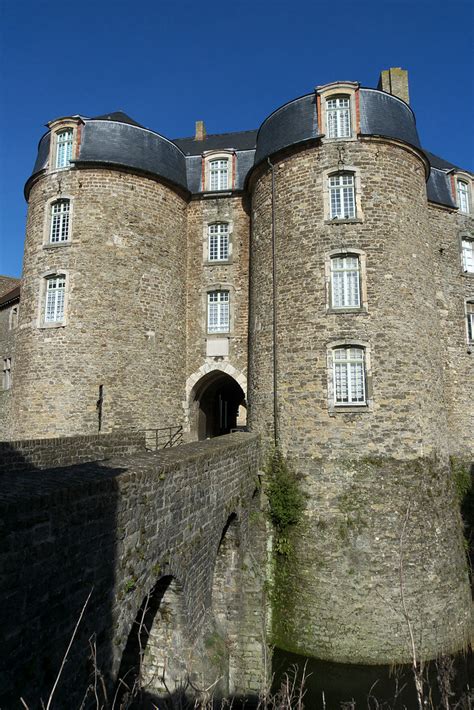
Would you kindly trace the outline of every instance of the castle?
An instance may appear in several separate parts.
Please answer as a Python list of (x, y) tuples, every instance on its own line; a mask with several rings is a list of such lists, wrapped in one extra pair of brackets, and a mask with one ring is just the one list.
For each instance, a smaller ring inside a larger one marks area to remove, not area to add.
[(327, 84), (278, 108), (254, 131), (209, 135), (199, 120), (194, 137), (170, 140), (119, 112), (92, 118), (75, 115), (52, 120), (39, 144), (37, 161), (24, 189), (29, 206), (20, 305), (17, 283), (0, 298), (4, 327), (3, 348), (2, 439), (15, 440), (183, 426), (187, 441), (205, 439), (245, 427), (280, 446), (301, 476), (307, 497), (306, 526), (297, 548), (298, 564), (284, 623), (276, 622), (278, 643), (287, 648), (336, 660), (373, 662), (406, 660), (406, 620), (396, 611), (399, 570), (394, 558), (406, 514), (406, 590), (424, 656), (460, 649), (470, 635), (470, 595), (448, 459), (470, 462), (473, 454), (474, 240), (473, 174), (422, 149), (408, 97), (407, 72), (394, 68), (382, 72), (377, 90), (349, 80)]

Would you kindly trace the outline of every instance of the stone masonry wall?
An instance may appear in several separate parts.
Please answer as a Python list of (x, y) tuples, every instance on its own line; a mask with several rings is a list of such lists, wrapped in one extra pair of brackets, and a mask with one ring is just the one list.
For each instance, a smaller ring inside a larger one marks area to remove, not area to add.
[[(187, 355), (186, 376), (190, 377), (206, 364), (212, 369), (216, 365), (222, 366), (228, 363), (246, 377), (247, 370), (248, 304), (249, 220), (243, 198), (239, 196), (230, 198), (208, 197), (189, 202), (187, 219), (188, 239), (187, 267)], [(230, 333), (210, 336), (207, 332), (207, 290), (223, 288), (230, 291)], [(227, 222), (231, 231), (230, 241), (231, 252), (228, 261), (208, 261), (208, 225), (216, 222)], [(229, 339), (229, 355), (224, 357), (208, 357), (206, 353), (206, 343), (209, 337)]]
[[(182, 417), (181, 402), (185, 379), (185, 265), (183, 257), (186, 247), (185, 200), (173, 191), (153, 180), (113, 170), (72, 168), (47, 174), (38, 179), (30, 191), (22, 293), (22, 315), (17, 337), (17, 372), (22, 372), (15, 385), (11, 430), (7, 433), (11, 439), (96, 433), (98, 423), (97, 404), (100, 384), (104, 389), (102, 432), (120, 429), (139, 429), (180, 424)], [(44, 276), (49, 273), (67, 273), (66, 318), (61, 327), (41, 327), (44, 309)], [(69, 241), (58, 245), (48, 245), (49, 201), (61, 197), (71, 198), (71, 233)]]
[(8, 389), (4, 389), (4, 382), (0, 383), (0, 440), (4, 436), (9, 426), (12, 396), (12, 389), (14, 382), (14, 372), (16, 363), (15, 352), (15, 336), (17, 331), (17, 327), (12, 328), (11, 314), (13, 305), (18, 308), (18, 301), (15, 304), (0, 308), (0, 363), (3, 368), (4, 358), (10, 358), (11, 362), (11, 380), (12, 386)]
[(0, 472), (6, 472), (30, 470), (41, 470), (71, 465), (85, 462), (98, 461), (114, 456), (131, 455), (145, 450), (145, 434), (141, 432), (116, 432), (110, 434), (44, 439), (0, 442)]
[[(184, 642), (194, 643), (198, 639), (211, 606), (214, 564), (224, 527), (230, 516), (236, 514), (243, 546), (248, 544), (249, 511), (257, 482), (259, 448), (256, 436), (248, 434), (235, 434), (159, 452), (117, 458), (100, 463), (86, 463), (52, 471), (3, 474), (1, 504), (1, 599), (0, 610), (3, 646), (0, 691), (0, 705), (13, 709), (20, 708), (20, 694), (32, 710), (38, 708), (40, 697), (47, 699), (75, 624), (88, 595), (92, 593), (54, 699), (58, 707), (78, 707), (87, 686), (91, 666), (88, 639), (96, 639), (98, 664), (109, 684), (116, 678), (124, 649), (143, 600), (163, 575), (171, 575), (182, 590), (185, 627), (181, 631)], [(262, 651), (259, 659), (253, 655), (251, 674), (262, 662)]]
[(439, 313), (440, 331), (443, 348), (443, 376), (445, 387), (445, 404), (448, 418), (449, 436), (449, 451), (452, 456), (470, 461), (474, 460), (474, 348), (468, 345), (465, 306), (466, 299), (474, 300), (474, 274), (464, 271), (462, 267), (461, 248), (462, 236), (471, 236), (474, 240), (474, 217), (461, 214), (430, 204), (428, 211), (430, 222), (437, 308)]
[[(411, 150), (382, 140), (328, 142), (292, 153), (275, 162), (276, 212), (278, 366), (277, 370), (280, 444), (301, 478), (307, 498), (305, 516), (296, 534), (292, 582), (282, 603), (284, 618), (275, 617), (274, 634), (280, 647), (338, 662), (380, 663), (411, 660), (406, 624), (400, 624), (400, 610), (399, 557), (400, 541), (407, 512), (409, 517), (403, 555), (407, 574), (404, 582), (407, 604), (421, 652), (426, 657), (461, 648), (469, 637), (471, 603), (459, 514), (448, 465), (449, 440), (442, 373), (443, 349), (434, 284), (433, 245), (428, 221), (423, 161)], [(271, 177), (268, 169), (255, 180), (252, 201), (250, 352), (250, 428), (271, 438), (273, 417), (271, 235)], [(368, 406), (343, 409), (328, 402), (332, 373), (328, 368), (328, 352), (336, 344), (363, 344), (367, 358)], [(365, 254), (367, 307), (356, 312), (335, 312), (328, 308), (328, 282), (324, 265), (331, 251), (349, 252), (355, 248)], [(358, 220), (330, 221), (324, 207), (327, 172), (355, 168), (359, 201)]]

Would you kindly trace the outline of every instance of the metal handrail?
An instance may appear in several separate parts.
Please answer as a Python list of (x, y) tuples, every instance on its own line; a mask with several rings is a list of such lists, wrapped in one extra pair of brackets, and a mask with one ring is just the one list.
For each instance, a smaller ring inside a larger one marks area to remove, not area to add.
[(145, 448), (149, 451), (156, 451), (160, 449), (169, 448), (179, 445), (183, 443), (183, 426), (169, 426), (171, 427), (166, 427), (142, 430), (145, 436)]

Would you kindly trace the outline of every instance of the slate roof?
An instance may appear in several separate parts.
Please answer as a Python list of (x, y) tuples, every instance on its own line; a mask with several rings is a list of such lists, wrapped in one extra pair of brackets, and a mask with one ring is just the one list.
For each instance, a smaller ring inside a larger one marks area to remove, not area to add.
[(124, 123), (142, 128), (146, 128), (141, 124), (140, 124), (130, 117), (125, 113), (121, 111), (114, 112), (94, 117), (86, 120), (107, 120)]
[(14, 288), (10, 290), (3, 294), (0, 298), (0, 307), (2, 307), (16, 301), (20, 299), (20, 284)]
[(0, 295), (2, 296), (7, 293), (8, 293), (17, 286), (19, 286), (21, 282), (21, 279), (16, 277), (12, 277), (4, 275), (0, 275)]
[(225, 149), (233, 149), (237, 151), (250, 150), (254, 150), (256, 146), (257, 129), (245, 131), (207, 135), (203, 141), (198, 141), (191, 137), (172, 139), (172, 142), (176, 144), (186, 155), (200, 155), (205, 151)]
[(423, 150), (429, 161), (431, 166), (437, 169), (442, 170), (446, 170), (459, 169), (455, 165), (424, 149)]

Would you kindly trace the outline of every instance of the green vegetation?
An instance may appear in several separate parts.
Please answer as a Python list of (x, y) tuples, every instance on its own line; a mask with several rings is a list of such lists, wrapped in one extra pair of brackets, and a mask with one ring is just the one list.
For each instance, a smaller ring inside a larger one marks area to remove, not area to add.
[(450, 456), (450, 463), (455, 489), (459, 502), (462, 503), (471, 490), (472, 486), (471, 474), (469, 469), (469, 465), (464, 461), (456, 457)]
[(288, 557), (292, 554), (292, 545), (290, 539), (290, 530), (301, 521), (305, 505), (305, 497), (300, 488), (298, 478), (294, 471), (288, 464), (280, 450), (276, 449), (272, 452), (265, 470), (268, 477), (268, 484), (265, 491), (268, 499), (269, 507), (269, 517), (275, 532), (274, 550), (279, 554)]
[(132, 576), (125, 582), (124, 587), (124, 592), (129, 593), (135, 590), (137, 582), (137, 578), (133, 576)]
[(291, 629), (292, 611), (298, 585), (298, 572), (293, 540), (296, 529), (302, 524), (305, 505), (305, 496), (300, 487), (300, 479), (288, 463), (280, 450), (275, 449), (269, 457), (265, 470), (267, 475), (266, 479), (265, 492), (268, 499), (268, 517), (274, 529), (273, 554), (273, 571), (270, 595), (272, 605), (273, 635), (272, 643), (282, 645), (283, 639), (287, 639)]

